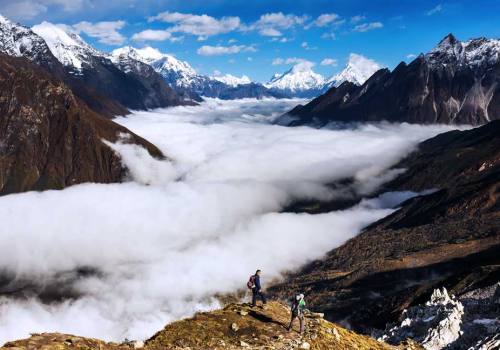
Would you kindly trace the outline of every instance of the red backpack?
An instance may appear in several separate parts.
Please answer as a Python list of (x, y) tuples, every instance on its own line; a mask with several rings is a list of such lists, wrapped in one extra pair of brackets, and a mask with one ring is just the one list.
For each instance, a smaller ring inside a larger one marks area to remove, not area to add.
[(255, 286), (255, 275), (251, 275), (253, 276), (250, 276), (249, 281), (248, 279), (247, 285), (248, 289), (253, 289)]

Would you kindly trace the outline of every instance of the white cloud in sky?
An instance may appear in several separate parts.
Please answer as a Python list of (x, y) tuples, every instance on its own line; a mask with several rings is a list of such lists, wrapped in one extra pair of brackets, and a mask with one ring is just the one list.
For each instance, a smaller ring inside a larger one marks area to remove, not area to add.
[(282, 33), (276, 29), (274, 28), (264, 28), (260, 30), (259, 29), (259, 34), (263, 36), (268, 36), (275, 37), (282, 36)]
[(326, 32), (322, 34), (321, 38), (324, 39), (328, 39), (335, 40), (336, 38), (336, 34), (332, 32)]
[(277, 12), (275, 13), (268, 13), (261, 15), (259, 19), (255, 22), (248, 26), (243, 27), (242, 29), (247, 31), (250, 30), (257, 30), (261, 35), (266, 36), (281, 36), (282, 34), (281, 30), (289, 29), (298, 25), (303, 25), (309, 18), (307, 15), (297, 16), (293, 14), (284, 14), (281, 12)]
[(409, 59), (413, 59), (417, 56), (414, 54), (409, 54), (405, 57)]
[(285, 43), (290, 42), (294, 40), (293, 38), (281, 37), (274, 37), (269, 41), (274, 42)]
[(237, 29), (240, 28), (241, 24), (240, 18), (235, 16), (223, 17), (219, 19), (213, 17), (205, 14), (201, 15), (198, 15), (167, 11), (148, 18), (148, 21), (160, 21), (173, 24), (174, 26), (166, 29), (170, 32), (179, 32), (187, 34), (196, 35), (202, 37), (207, 37), (219, 34), (228, 33)]
[(337, 66), (338, 62), (337, 59), (330, 58), (326, 58), (322, 60), (320, 64), (324, 66)]
[(355, 26), (353, 29), (354, 31), (359, 32), (366, 32), (371, 30), (378, 29), (383, 27), (383, 23), (376, 21), (378, 22), (373, 22), (360, 24)]
[(154, 30), (148, 29), (134, 34), (131, 39), (135, 41), (163, 41), (171, 38), (172, 34), (168, 31), (164, 30)]
[(257, 52), (256, 48), (252, 46), (240, 45), (225, 46), (219, 45), (215, 46), (205, 45), (196, 50), (199, 55), (208, 56), (223, 55), (230, 54), (234, 54), (242, 52)]
[(308, 42), (305, 41), (301, 43), (301, 47), (306, 50), (315, 50), (318, 48), (315, 46), (313, 47), (309, 46)]
[(78, 11), (82, 6), (85, 0), (20, 0), (18, 1), (8, 2), (2, 6), (1, 11), (2, 15), (4, 15), (15, 20), (29, 20), (39, 15), (47, 13), (51, 7), (61, 7), (64, 12), (71, 12)]
[(431, 16), (440, 12), (444, 9), (443, 8), (442, 4), (438, 4), (433, 8), (429, 10), (426, 14), (427, 16)]
[(154, 30), (148, 29), (134, 34), (131, 38), (132, 40), (137, 41), (163, 41), (168, 40), (172, 42), (176, 42), (182, 40), (183, 36), (173, 36), (172, 33), (166, 30)]
[(313, 23), (315, 25), (319, 27), (324, 27), (328, 25), (332, 25), (332, 24), (337, 26), (342, 24), (345, 22), (338, 14), (334, 13), (330, 13), (326, 14), (322, 14), (319, 16), (317, 18)]
[(360, 22), (366, 19), (367, 18), (363, 15), (355, 15), (357, 16), (353, 16), (350, 18), (350, 22), (353, 24), (359, 23)]
[(99, 42), (110, 45), (121, 45), (125, 41), (125, 37), (117, 31), (125, 26), (125, 21), (120, 20), (118, 21), (106, 21), (94, 23), (89, 22), (85, 21), (80, 22), (72, 26), (76, 30), (77, 34), (82, 32), (89, 36), (94, 38), (98, 38)]

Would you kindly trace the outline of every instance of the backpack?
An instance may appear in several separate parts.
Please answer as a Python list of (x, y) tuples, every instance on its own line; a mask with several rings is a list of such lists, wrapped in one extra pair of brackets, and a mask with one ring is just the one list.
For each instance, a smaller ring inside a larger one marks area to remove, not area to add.
[(250, 275), (249, 282), (248, 280), (247, 285), (248, 289), (253, 289), (255, 286), (255, 277), (253, 274), (251, 277)]

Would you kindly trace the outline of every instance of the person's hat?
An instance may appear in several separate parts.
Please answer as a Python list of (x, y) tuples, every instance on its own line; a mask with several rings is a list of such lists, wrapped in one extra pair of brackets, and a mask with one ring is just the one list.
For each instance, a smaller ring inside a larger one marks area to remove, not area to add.
[(297, 300), (300, 300), (304, 298), (304, 295), (302, 294), (298, 294), (296, 297)]

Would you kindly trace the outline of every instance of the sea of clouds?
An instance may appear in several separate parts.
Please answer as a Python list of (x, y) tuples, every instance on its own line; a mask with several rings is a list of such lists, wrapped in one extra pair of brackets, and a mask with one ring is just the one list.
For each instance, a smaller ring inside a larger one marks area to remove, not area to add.
[[(413, 149), (419, 141), (450, 129), (446, 126), (371, 124), (340, 130), (314, 129), (306, 127), (288, 128), (270, 124), (275, 118), (301, 101), (295, 100), (246, 100), (230, 101), (208, 100), (199, 106), (179, 107), (132, 114), (115, 120), (157, 145), (172, 161), (155, 160), (142, 148), (124, 143), (110, 144), (121, 156), (130, 173), (128, 182), (120, 184), (82, 184), (60, 191), (31, 192), (0, 197), (0, 272), (7, 276), (14, 292), (0, 298), (0, 342), (28, 336), (30, 332), (57, 331), (118, 341), (147, 338), (169, 322), (219, 305), (215, 294), (232, 292), (244, 288), (249, 275), (259, 268), (263, 270), (263, 280), (267, 282), (324, 254), (359, 232), (364, 226), (392, 212), (395, 199), (408, 198), (406, 193), (364, 201), (350, 209), (317, 215), (286, 213), (280, 211), (296, 199), (328, 200), (347, 195), (340, 189), (328, 189), (325, 184), (352, 177), (355, 191), (365, 195), (398, 173), (386, 170)], [(39, 287), (62, 286), (78, 297), (47, 303), (32, 295), (21, 299), (14, 289), (23, 284)], [(94, 273), (77, 275), (73, 272), (83, 268)]]

